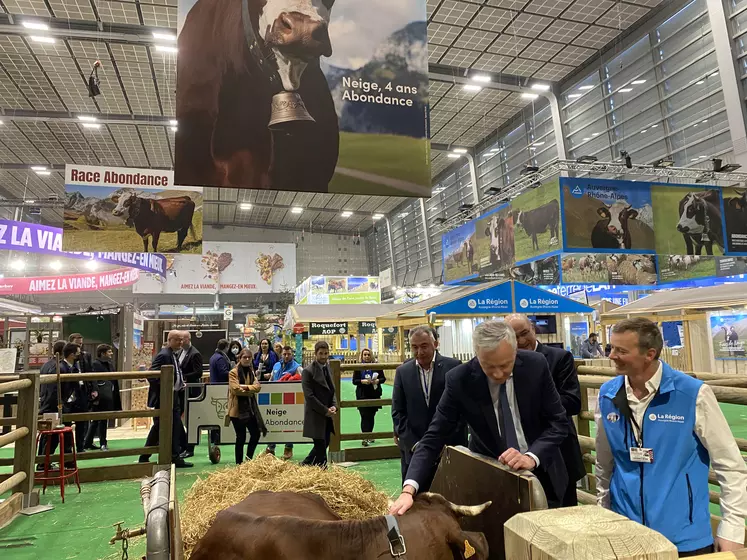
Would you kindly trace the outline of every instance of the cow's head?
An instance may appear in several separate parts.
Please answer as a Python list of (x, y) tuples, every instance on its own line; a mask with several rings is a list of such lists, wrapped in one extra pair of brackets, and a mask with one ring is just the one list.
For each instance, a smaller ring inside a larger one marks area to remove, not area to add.
[(602, 215), (602, 210), (607, 209), (606, 215), (610, 221), (607, 227), (610, 233), (621, 238), (628, 227), (628, 220), (638, 217), (638, 212), (625, 202), (615, 202), (614, 204), (603, 207), (598, 210), (599, 214)]
[(272, 48), (277, 60), (278, 70), (285, 91), (294, 91), (299, 89), (302, 75), (308, 63), (322, 56), (329, 57), (332, 51), (328, 30), (331, 10), (335, 0), (265, 0), (259, 15), (259, 32), (266, 45)]
[(121, 195), (115, 195), (110, 198), (116, 205), (112, 212), (112, 215), (117, 216), (122, 216), (128, 208), (130, 208), (134, 201), (136, 197), (135, 193), (131, 192), (127, 192)]
[(516, 210), (511, 213), (511, 217), (513, 221), (514, 225), (515, 228), (522, 227), (524, 225), (522, 221), (523, 213), (524, 212), (520, 210)]
[(700, 193), (688, 193), (679, 203), (680, 219), (677, 226), (677, 230), (682, 233), (697, 234), (702, 233), (705, 228), (706, 206), (706, 195), (711, 191)]
[(453, 504), (441, 495), (427, 492), (418, 495), (410, 515), (423, 515), (424, 521), (440, 537), (444, 537), (455, 559), (487, 560), (489, 556), (489, 548), (485, 536), (481, 533), (463, 531), (459, 524), (459, 518), (477, 516), (491, 506), (491, 501), (475, 506), (464, 506)]

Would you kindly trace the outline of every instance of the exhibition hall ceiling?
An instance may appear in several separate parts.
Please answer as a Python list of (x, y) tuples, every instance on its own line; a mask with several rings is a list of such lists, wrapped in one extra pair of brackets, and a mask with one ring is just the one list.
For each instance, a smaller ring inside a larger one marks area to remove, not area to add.
[[(141, 1), (76, 0), (1, 0), (0, 23), (0, 121), (0, 197), (41, 201), (64, 193), (62, 164), (69, 163), (115, 166), (171, 168), (174, 162), (176, 58), (174, 37), (177, 23), (177, 0)], [(474, 147), (524, 108), (529, 103), (518, 94), (486, 88), (471, 93), (445, 76), (484, 72), (552, 82), (560, 81), (661, 4), (663, 0), (428, 0), (429, 62), (445, 71), (443, 80), (432, 80), (430, 90), (432, 141)], [(391, 212), (402, 200), (388, 197), (257, 191), (236, 192), (225, 189), (207, 189), (205, 219), (208, 224), (297, 228), (313, 222), (328, 232), (351, 233), (370, 227), (371, 214)], [(95, 60), (100, 60), (101, 95), (91, 99), (85, 86)], [(434, 176), (453, 162), (441, 152), (432, 152)], [(57, 209), (43, 209), (44, 220), (62, 215)], [(289, 212), (294, 205), (307, 209), (299, 216)], [(353, 219), (339, 217), (343, 209), (355, 212)], [(97, 123), (80, 121), (79, 116), (97, 116)], [(250, 213), (240, 210), (241, 202), (254, 205)], [(31, 166), (48, 167), (41, 174), (27, 170)]]

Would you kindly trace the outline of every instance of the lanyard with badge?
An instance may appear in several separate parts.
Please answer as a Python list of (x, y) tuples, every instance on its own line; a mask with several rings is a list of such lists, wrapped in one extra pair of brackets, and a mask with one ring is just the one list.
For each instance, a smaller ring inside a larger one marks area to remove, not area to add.
[(630, 455), (630, 459), (632, 462), (643, 463), (653, 463), (653, 449), (643, 447), (643, 427), (639, 426), (634, 416), (631, 414), (630, 420), (632, 427), (633, 435), (636, 445), (629, 448)]
[(428, 373), (425, 369), (418, 365), (419, 368), (422, 373), (424, 393), (426, 401), (427, 402), (429, 402), (429, 392), (428, 377)]

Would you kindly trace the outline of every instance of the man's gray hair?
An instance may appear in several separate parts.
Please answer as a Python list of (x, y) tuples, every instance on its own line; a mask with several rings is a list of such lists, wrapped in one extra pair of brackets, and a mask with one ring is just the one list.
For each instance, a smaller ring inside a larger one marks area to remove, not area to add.
[(490, 320), (482, 322), (474, 329), (473, 336), (473, 347), (476, 354), (480, 350), (491, 350), (499, 346), (502, 341), (507, 341), (515, 351), (517, 347), (517, 342), (515, 333), (513, 329), (507, 322), (503, 321)]
[(430, 337), (433, 342), (436, 343), (435, 329), (427, 325), (421, 325), (413, 328), (409, 330), (408, 340), (412, 340), (413, 336), (420, 334), (424, 334)]

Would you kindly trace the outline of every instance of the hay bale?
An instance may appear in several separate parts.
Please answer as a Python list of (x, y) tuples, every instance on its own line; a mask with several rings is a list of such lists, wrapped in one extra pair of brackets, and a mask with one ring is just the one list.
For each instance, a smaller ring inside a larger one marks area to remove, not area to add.
[(271, 455), (261, 455), (238, 466), (232, 466), (216, 471), (203, 480), (199, 478), (187, 492), (180, 508), (182, 533), (185, 547), (185, 558), (189, 558), (198, 541), (204, 536), (215, 519), (218, 512), (238, 503), (254, 491), (265, 490), (273, 491), (312, 492), (321, 496), (333, 511), (344, 519), (363, 519), (386, 514), (388, 499), (387, 495), (377, 490), (374, 485), (355, 472), (332, 466), (327, 471), (312, 467), (303, 467), (297, 464), (283, 461)]

